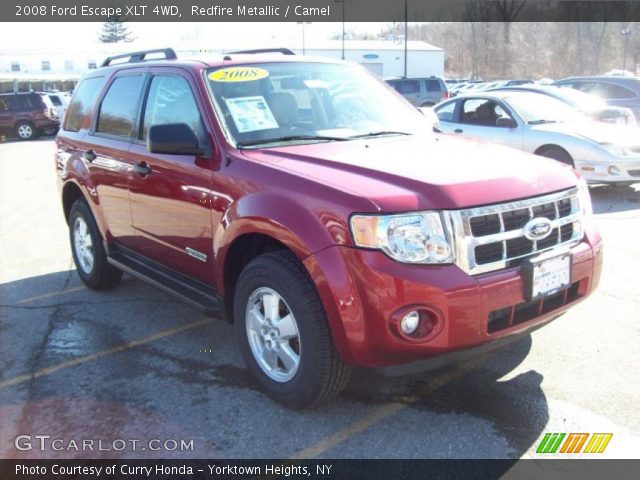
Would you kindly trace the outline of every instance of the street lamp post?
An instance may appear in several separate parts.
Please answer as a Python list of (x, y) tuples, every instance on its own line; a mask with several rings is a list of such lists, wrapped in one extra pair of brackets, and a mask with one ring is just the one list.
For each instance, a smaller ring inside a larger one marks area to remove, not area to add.
[(630, 28), (626, 28), (626, 29), (621, 30), (621, 34), (622, 34), (624, 38), (623, 57), (623, 72), (627, 71), (626, 70), (626, 63), (627, 51), (628, 39), (631, 33), (631, 29)]
[(306, 53), (305, 44), (305, 24), (309, 24), (312, 22), (297, 22), (297, 23), (302, 25), (302, 51), (303, 57)]
[(342, 39), (341, 56), (342, 60), (345, 60), (345, 6), (346, 0), (334, 0), (336, 4), (337, 3), (341, 3), (342, 5), (342, 32), (341, 41)]

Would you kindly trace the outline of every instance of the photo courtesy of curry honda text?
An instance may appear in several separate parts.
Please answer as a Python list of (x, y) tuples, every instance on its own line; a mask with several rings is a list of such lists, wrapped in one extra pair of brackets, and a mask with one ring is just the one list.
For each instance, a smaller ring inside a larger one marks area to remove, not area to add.
[(236, 53), (190, 60), (178, 59), (171, 48), (113, 56), (82, 78), (75, 91), (56, 139), (56, 163), (60, 194), (78, 274), (86, 285), (95, 290), (115, 288), (125, 271), (234, 324), (239, 348), (252, 375), (267, 395), (291, 408), (313, 407), (338, 395), (347, 383), (353, 366), (376, 368), (389, 375), (415, 372), (462, 360), (500, 346), (555, 319), (593, 292), (600, 280), (602, 243), (592, 224), (590, 198), (586, 183), (569, 165), (505, 147), (432, 132), (424, 115), (389, 86), (358, 65), (276, 52)]

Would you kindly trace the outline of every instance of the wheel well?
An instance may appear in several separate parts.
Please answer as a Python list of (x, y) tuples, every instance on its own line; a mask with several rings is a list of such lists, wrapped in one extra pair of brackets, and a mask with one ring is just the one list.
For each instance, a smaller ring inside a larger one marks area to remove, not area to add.
[(82, 192), (76, 184), (72, 183), (67, 183), (63, 189), (62, 197), (63, 209), (65, 217), (68, 223), (71, 207), (75, 201), (79, 198), (83, 198)]
[(226, 256), (224, 270), (224, 304), (226, 319), (233, 324), (233, 301), (236, 283), (244, 267), (253, 259), (262, 254), (280, 250), (290, 250), (287, 246), (272, 237), (266, 235), (254, 233), (256, 234), (246, 234), (239, 237), (230, 246)]
[(553, 144), (547, 144), (539, 147), (535, 150), (534, 154), (540, 155), (539, 154), (543, 151), (549, 149), (554, 149), (559, 150), (565, 153), (570, 156), (570, 154), (563, 148), (557, 145)]

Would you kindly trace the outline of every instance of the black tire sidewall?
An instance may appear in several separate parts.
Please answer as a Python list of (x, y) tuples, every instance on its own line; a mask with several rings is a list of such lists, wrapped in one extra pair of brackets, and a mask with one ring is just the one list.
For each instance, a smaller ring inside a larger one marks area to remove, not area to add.
[[(85, 200), (78, 200), (72, 205), (69, 216), (69, 235), (72, 253), (77, 272), (84, 283), (92, 289), (100, 289), (103, 274), (103, 270), (108, 266), (105, 252), (100, 233), (90, 209)], [(91, 237), (94, 254), (94, 262), (92, 271), (88, 274), (80, 267), (75, 246), (73, 230), (75, 221), (79, 216), (85, 221)]]
[[(236, 333), (239, 346), (248, 368), (269, 396), (291, 408), (304, 408), (318, 396), (323, 380), (320, 345), (317, 338), (318, 329), (329, 328), (323, 311), (317, 308), (318, 297), (309, 298), (309, 287), (315, 288), (307, 278), (308, 285), (301, 285), (299, 276), (294, 275), (283, 265), (275, 262), (273, 258), (262, 256), (250, 263), (239, 279), (234, 300), (234, 313)], [(268, 287), (276, 291), (284, 300), (295, 317), (300, 337), (301, 352), (300, 363), (297, 373), (291, 380), (281, 383), (270, 379), (260, 367), (254, 357), (247, 336), (245, 314), (249, 296), (260, 287)]]

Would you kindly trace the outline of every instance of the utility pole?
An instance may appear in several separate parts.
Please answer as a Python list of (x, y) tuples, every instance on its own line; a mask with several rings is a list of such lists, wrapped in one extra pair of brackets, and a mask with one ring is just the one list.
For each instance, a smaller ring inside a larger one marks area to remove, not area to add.
[(346, 0), (333, 0), (337, 3), (341, 3), (342, 5), (342, 32), (341, 41), (342, 39), (341, 56), (342, 60), (345, 60), (345, 6)]
[(627, 51), (628, 39), (631, 33), (631, 28), (622, 29), (620, 33), (623, 35), (624, 40), (623, 55), (623, 72), (626, 71), (626, 63)]
[(407, 63), (408, 51), (407, 53), (408, 45), (408, 11), (407, 0), (404, 0), (404, 77), (407, 77)]

